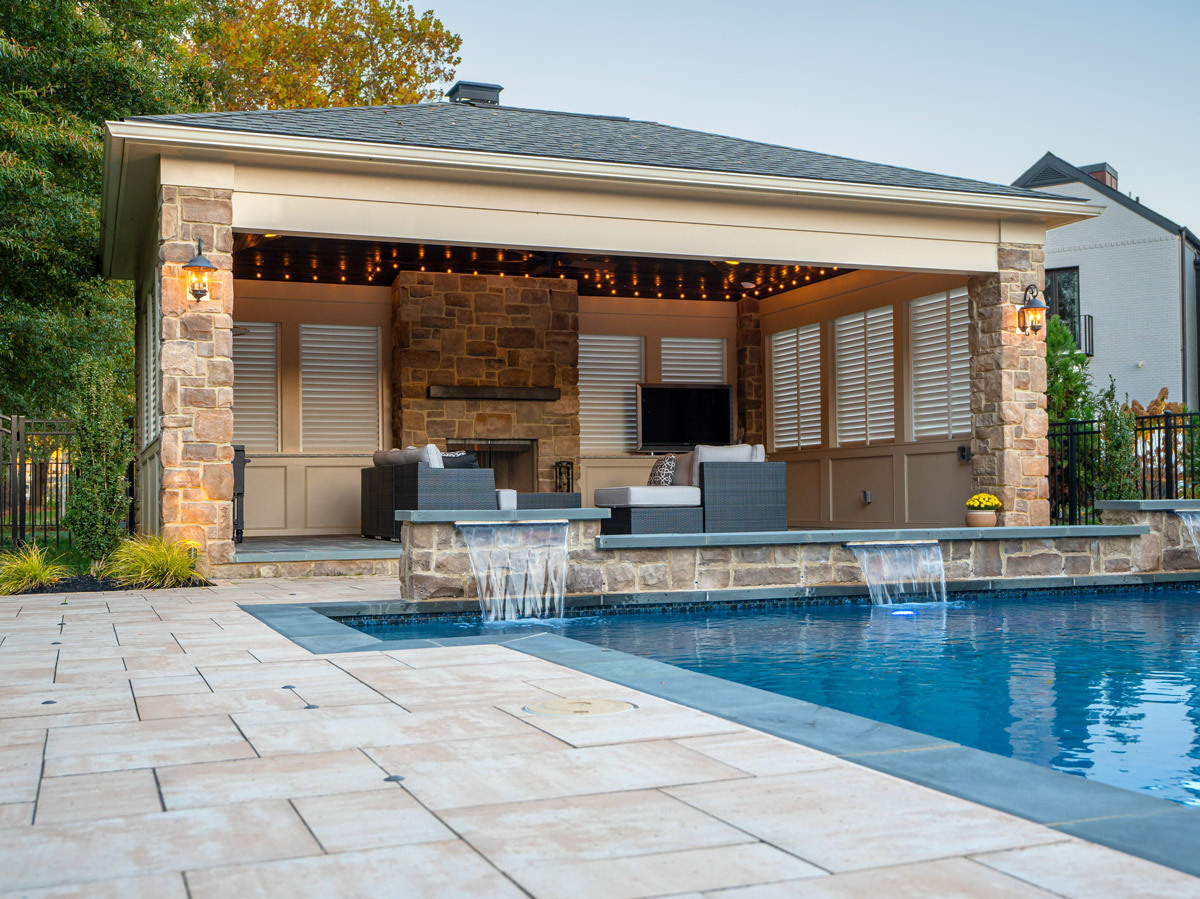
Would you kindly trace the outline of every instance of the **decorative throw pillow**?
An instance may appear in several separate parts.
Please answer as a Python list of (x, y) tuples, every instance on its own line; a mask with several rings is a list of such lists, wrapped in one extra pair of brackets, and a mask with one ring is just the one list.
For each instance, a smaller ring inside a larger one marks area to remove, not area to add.
[(655, 461), (646, 486), (671, 486), (674, 478), (677, 462), (674, 454), (666, 454)]

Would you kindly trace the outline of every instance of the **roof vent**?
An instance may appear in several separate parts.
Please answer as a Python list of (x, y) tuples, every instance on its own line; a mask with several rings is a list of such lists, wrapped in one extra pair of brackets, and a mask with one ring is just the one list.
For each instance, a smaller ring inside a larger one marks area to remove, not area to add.
[(469, 103), (484, 105), (499, 105), (499, 95), (503, 89), (502, 85), (495, 84), (463, 81), (459, 80), (451, 87), (447, 95), (452, 102)]
[(1117, 171), (1106, 162), (1099, 163), (1080, 167), (1081, 170), (1093, 178), (1113, 189), (1117, 189), (1118, 183)]

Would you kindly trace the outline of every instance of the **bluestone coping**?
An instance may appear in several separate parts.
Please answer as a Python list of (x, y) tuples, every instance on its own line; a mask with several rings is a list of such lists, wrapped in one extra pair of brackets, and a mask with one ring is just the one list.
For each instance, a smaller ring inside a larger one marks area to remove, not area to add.
[(608, 509), (590, 508), (568, 508), (562, 509), (471, 510), (396, 510), (395, 521), (419, 523), (505, 522), (531, 522), (561, 520), (600, 520), (609, 518), (611, 514)]

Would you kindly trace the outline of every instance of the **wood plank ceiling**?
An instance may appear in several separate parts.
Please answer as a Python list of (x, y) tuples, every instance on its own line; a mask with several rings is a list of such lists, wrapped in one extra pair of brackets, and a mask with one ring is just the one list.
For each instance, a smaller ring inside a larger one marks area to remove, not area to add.
[(240, 233), (235, 237), (234, 278), (363, 285), (390, 285), (395, 272), (403, 270), (498, 275), (516, 278), (535, 277), (575, 279), (581, 295), (699, 300), (736, 301), (745, 295), (762, 297), (845, 274), (852, 270), (831, 265), (793, 264), (766, 265), (735, 260), (690, 260), (580, 253), (550, 253), (539, 251), (332, 239)]

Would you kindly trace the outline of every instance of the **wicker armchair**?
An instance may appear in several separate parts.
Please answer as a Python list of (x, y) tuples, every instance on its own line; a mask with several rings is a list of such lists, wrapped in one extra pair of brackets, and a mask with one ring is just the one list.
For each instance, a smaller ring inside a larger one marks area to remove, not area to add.
[(787, 531), (786, 462), (717, 462), (700, 463), (700, 482), (705, 532)]
[(435, 509), (448, 510), (495, 510), (498, 504), (493, 471), (489, 469), (436, 469), (424, 463), (379, 466), (361, 469), (361, 514), (362, 536), (380, 539), (399, 540), (399, 530), (394, 513), (399, 510)]

